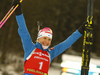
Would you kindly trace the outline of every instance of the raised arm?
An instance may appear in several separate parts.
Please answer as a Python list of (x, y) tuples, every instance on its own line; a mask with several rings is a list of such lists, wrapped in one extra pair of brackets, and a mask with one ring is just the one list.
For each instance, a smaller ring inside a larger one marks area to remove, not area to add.
[(51, 60), (52, 60), (57, 56), (59, 55), (71, 46), (72, 46), (72, 44), (76, 42), (82, 35), (83, 33), (84, 35), (85, 23), (86, 25), (85, 21), (82, 26), (80, 26), (78, 30), (77, 30), (64, 41), (59, 44), (55, 46), (54, 45), (54, 49), (50, 51), (51, 56)]
[(55, 46), (54, 45), (54, 49), (50, 51), (51, 57), (52, 59), (50, 60), (52, 60), (57, 56), (59, 55), (67, 49), (80, 38), (82, 35), (77, 29), (72, 35), (71, 35), (64, 41)]
[(16, 19), (19, 27), (18, 30), (19, 35), (20, 35), (23, 46), (25, 52), (26, 52), (33, 49), (34, 45), (32, 42), (32, 40), (26, 26), (25, 20), (21, 10), (21, 5), (19, 1), (21, 0), (14, 0), (13, 5), (19, 4), (19, 6), (15, 11)]
[(23, 14), (16, 16), (16, 19), (19, 27), (18, 30), (19, 35), (20, 35), (23, 46), (25, 52), (26, 52), (33, 49), (34, 45), (34, 43), (33, 43), (29, 33), (27, 29), (23, 15)]

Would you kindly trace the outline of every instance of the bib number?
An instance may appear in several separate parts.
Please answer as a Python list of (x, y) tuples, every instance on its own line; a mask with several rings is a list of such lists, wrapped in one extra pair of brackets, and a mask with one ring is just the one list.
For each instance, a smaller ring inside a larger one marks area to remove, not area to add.
[(43, 64), (43, 62), (39, 62), (40, 65), (39, 68), (41, 71)]

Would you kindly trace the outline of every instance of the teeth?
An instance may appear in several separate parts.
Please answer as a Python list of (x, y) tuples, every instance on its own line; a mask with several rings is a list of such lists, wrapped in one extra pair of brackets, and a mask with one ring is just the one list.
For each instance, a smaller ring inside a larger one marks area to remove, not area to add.
[(43, 45), (48, 46), (48, 44), (44, 43), (43, 44)]

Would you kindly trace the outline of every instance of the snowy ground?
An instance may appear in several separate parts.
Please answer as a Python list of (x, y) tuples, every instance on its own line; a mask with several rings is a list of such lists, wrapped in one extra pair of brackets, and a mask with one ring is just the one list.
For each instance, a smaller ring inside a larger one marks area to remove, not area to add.
[(49, 75), (60, 75), (61, 70), (60, 65), (59, 63), (53, 63), (51, 67), (49, 69)]
[[(8, 58), (4, 61), (7, 63), (3, 64), (0, 64), (0, 75), (23, 75), (23, 66), (24, 66), (23, 62), (24, 62), (23, 58), (15, 55), (10, 54), (6, 57)], [(50, 66), (49, 71), (49, 75), (60, 75), (61, 70), (60, 67), (60, 62), (59, 64), (57, 63), (52, 63), (52, 66)]]
[(60, 75), (61, 69), (59, 68), (50, 67), (49, 71), (49, 75)]
[[(22, 57), (17, 56), (10, 54), (12, 55), (8, 55), (7, 58), (8, 59), (4, 61), (6, 62), (5, 65), (0, 64), (0, 75), (23, 75), (23, 68), (24, 64), (23, 63), (24, 61)], [(49, 69), (49, 75), (60, 75), (61, 70), (60, 63), (52, 63), (52, 64)], [(98, 59), (100, 61), (100, 56), (97, 60), (96, 58), (95, 61), (93, 63), (97, 62), (98, 65), (100, 65), (100, 62), (97, 61)], [(92, 54), (92, 58), (94, 56), (95, 58), (95, 55)], [(72, 59), (71, 57), (72, 56), (66, 58)], [(67, 60), (69, 59), (65, 59)], [(74, 52), (74, 54), (75, 54), (75, 53)]]
[[(5, 73), (3, 73), (0, 71), (0, 75), (23, 75), (23, 72), (16, 72), (13, 66), (13, 65), (10, 65), (5, 67), (6, 69), (5, 68), (6, 72)], [(60, 69), (60, 64), (57, 63), (55, 63), (49, 68), (49, 75), (60, 75), (61, 69)], [(7, 72), (7, 73), (6, 73)]]

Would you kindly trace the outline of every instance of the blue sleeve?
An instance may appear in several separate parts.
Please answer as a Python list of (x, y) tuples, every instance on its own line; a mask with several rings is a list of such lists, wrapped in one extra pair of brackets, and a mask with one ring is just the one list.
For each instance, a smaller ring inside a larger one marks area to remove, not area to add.
[(25, 52), (26, 52), (33, 49), (34, 47), (35, 49), (35, 47), (34, 43), (33, 43), (29, 33), (27, 29), (26, 25), (23, 14), (19, 15), (17, 15), (16, 18), (19, 28), (18, 27), (18, 32), (21, 38), (21, 39), (23, 46)]
[(82, 35), (77, 29), (75, 32), (64, 41), (55, 46), (54, 45), (54, 49), (50, 51), (51, 59), (52, 60), (57, 56), (59, 55), (67, 49), (80, 38)]

